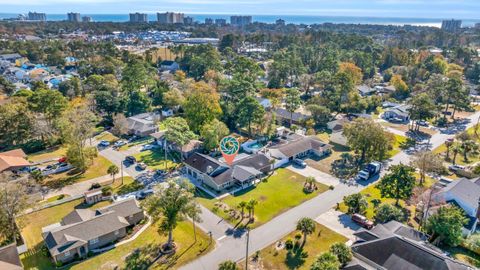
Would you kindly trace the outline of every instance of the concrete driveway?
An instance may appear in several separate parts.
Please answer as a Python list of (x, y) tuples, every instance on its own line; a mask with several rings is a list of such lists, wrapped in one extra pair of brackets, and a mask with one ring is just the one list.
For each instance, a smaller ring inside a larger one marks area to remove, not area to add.
[(317, 182), (324, 184), (328, 186), (333, 185), (331, 186), (336, 186), (340, 183), (339, 179), (331, 175), (318, 170), (312, 167), (308, 166), (304, 168), (300, 168), (292, 165), (290, 165), (286, 168), (290, 170), (306, 177), (310, 177), (310, 176), (315, 178)]
[(318, 217), (315, 220), (319, 223), (338, 233), (343, 235), (353, 242), (355, 239), (353, 233), (361, 227), (352, 221), (350, 217), (346, 214), (332, 209), (322, 214)]

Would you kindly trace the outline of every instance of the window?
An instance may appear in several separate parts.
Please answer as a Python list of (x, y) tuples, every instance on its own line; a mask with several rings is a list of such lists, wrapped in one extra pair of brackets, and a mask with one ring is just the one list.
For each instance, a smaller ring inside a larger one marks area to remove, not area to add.
[(69, 257), (70, 255), (70, 251), (66, 251), (64, 254), (65, 257)]
[(91, 245), (95, 244), (99, 242), (99, 239), (97, 238), (93, 238), (95, 239), (91, 239), (89, 242), (90, 246)]
[(116, 230), (114, 233), (115, 237), (116, 236), (119, 234), (119, 230)]

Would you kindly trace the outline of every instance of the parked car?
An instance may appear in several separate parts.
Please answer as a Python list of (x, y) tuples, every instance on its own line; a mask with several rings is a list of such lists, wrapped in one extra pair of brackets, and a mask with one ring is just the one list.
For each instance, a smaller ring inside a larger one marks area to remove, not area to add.
[(67, 157), (64, 156), (58, 159), (59, 164), (60, 163), (63, 163), (67, 161)]
[(153, 194), (154, 193), (153, 190), (143, 190), (145, 191), (141, 191), (136, 195), (136, 199), (138, 200), (142, 200), (146, 198), (148, 196)]
[(417, 121), (417, 124), (424, 127), (428, 127), (429, 126), (428, 122), (424, 120), (419, 120), (421, 121)]
[(155, 169), (154, 176), (164, 176), (168, 174), (169, 173), (165, 171), (160, 169), (157, 169), (156, 171)]
[(136, 168), (140, 170), (145, 170), (147, 167), (148, 166), (144, 163), (137, 163)]
[(105, 140), (103, 140), (97, 145), (100, 147), (108, 147), (110, 144), (110, 142)]
[(296, 165), (300, 167), (305, 168), (307, 165), (305, 161), (301, 159), (297, 159), (299, 158), (295, 159), (294, 158), (293, 163)]
[(139, 137), (135, 135), (134, 135), (128, 139), (128, 142), (132, 142), (138, 139), (139, 139)]
[(114, 143), (114, 147), (120, 147), (127, 144), (127, 142), (123, 140), (118, 140), (118, 141)]
[(353, 214), (351, 218), (354, 222), (367, 229), (369, 229), (373, 228), (373, 222), (369, 220), (364, 216), (359, 214)]
[(133, 156), (126, 156), (125, 161), (132, 164), (136, 163), (136, 158)]
[(145, 144), (147, 145), (144, 145), (140, 151), (145, 151), (150, 150), (155, 148), (155, 146), (150, 144)]
[(451, 165), (447, 168), (450, 170), (454, 172), (460, 170), (465, 170), (465, 167), (460, 165)]

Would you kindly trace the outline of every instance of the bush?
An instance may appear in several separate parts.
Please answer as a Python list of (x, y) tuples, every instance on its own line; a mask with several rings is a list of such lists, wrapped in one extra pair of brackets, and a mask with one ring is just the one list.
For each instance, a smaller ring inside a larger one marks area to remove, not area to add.
[(302, 238), (302, 234), (300, 233), (296, 233), (294, 237), (297, 241), (298, 240)]
[(64, 264), (60, 261), (57, 261), (56, 263), (56, 267), (62, 267), (63, 265)]
[(102, 189), (102, 195), (104, 196), (108, 196), (112, 195), (112, 187), (108, 186), (104, 187)]
[(98, 183), (93, 183), (89, 189), (90, 190), (101, 188), (101, 185)]
[(379, 206), (376, 210), (375, 218), (376, 222), (383, 223), (390, 222), (388, 221), (395, 220), (401, 222), (405, 220), (405, 216), (402, 210), (391, 204), (384, 203)]
[(334, 244), (330, 247), (330, 252), (336, 256), (337, 256), (338, 260), (342, 266), (344, 266), (348, 264), (352, 259), (352, 254), (350, 248), (344, 243), (339, 242)]
[(334, 190), (336, 188), (332, 185), (330, 185), (329, 188), (330, 190)]
[(289, 238), (289, 240), (288, 238), (285, 242), (285, 247), (287, 250), (291, 250), (293, 247), (293, 240)]

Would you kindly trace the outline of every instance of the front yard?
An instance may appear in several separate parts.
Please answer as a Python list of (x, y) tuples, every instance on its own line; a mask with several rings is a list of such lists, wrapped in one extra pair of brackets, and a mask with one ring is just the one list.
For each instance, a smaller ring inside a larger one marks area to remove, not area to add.
[(220, 200), (213, 199), (201, 192), (198, 192), (197, 200), (203, 205), (215, 213), (234, 225), (241, 222), (238, 213), (235, 218), (231, 216), (230, 212), (234, 210), (239, 211), (237, 207), (241, 201), (247, 202), (252, 199), (256, 200), (259, 204), (254, 208), (255, 220), (251, 227), (256, 227), (267, 222), (279, 214), (308, 200), (327, 190), (328, 186), (318, 183), (317, 184), (318, 189), (311, 193), (305, 193), (303, 189), (306, 178), (303, 176), (284, 168), (276, 169), (274, 174), (258, 184), (254, 187), (246, 189), (234, 195), (230, 195)]
[(108, 167), (113, 164), (107, 159), (99, 155), (93, 160), (93, 164), (85, 172), (81, 173), (75, 172), (74, 169), (63, 173), (48, 175), (44, 180), (45, 185), (51, 188), (58, 188), (75, 183), (84, 181), (103, 176), (107, 175)]
[[(42, 252), (41, 246), (42, 248), (43, 239), (41, 233), (41, 228), (51, 224), (59, 222), (62, 218), (72, 211), (77, 208), (87, 208), (83, 203), (83, 199), (80, 199), (72, 201), (66, 203), (29, 214), (18, 218), (18, 222), (23, 228), (21, 233), (29, 250), (26, 253), (21, 255), (21, 259), (25, 269), (37, 269), (41, 270), (46, 269), (54, 269), (54, 267), (48, 256)], [(99, 208), (109, 204), (109, 202), (101, 202), (93, 206), (93, 208)]]
[[(340, 242), (345, 243), (348, 239), (320, 224), (316, 223), (316, 228), (315, 232), (307, 237), (306, 243), (302, 248), (301, 246), (302, 238), (298, 238), (299, 231), (294, 231), (275, 243), (261, 250), (256, 259), (256, 255), (250, 256), (249, 263), (249, 269), (274, 269), (278, 270), (299, 269), (310, 269), (310, 266), (314, 261), (317, 256), (329, 250), (331, 245)], [(288, 250), (284, 247), (287, 240), (293, 241), (294, 245), (292, 249)], [(243, 262), (240, 266), (244, 266)], [(278, 245), (280, 241), (281, 246)]]
[(142, 162), (146, 164), (147, 165), (149, 169), (155, 170), (156, 169), (169, 170), (173, 169), (178, 166), (178, 164), (167, 158), (165, 161), (165, 152), (160, 149), (154, 149), (152, 150), (146, 150), (134, 155), (138, 162)]
[[(159, 245), (166, 241), (166, 236), (158, 235), (156, 223), (148, 228), (134, 240), (109, 251), (98, 255), (76, 264), (64, 267), (64, 269), (114, 269), (117, 267), (130, 269), (127, 263), (131, 266), (139, 266), (149, 262), (156, 256)], [(20, 256), (24, 269), (47, 270), (56, 269), (48, 254), (42, 250), (43, 243), (43, 239), (41, 235), (41, 228), (60, 221), (66, 215), (76, 208), (85, 208), (86, 206), (82, 204), (82, 199), (79, 199), (29, 214), (18, 219), (20, 223), (25, 225), (22, 230), (22, 235), (24, 238), (29, 250)], [(197, 227), (197, 242), (193, 241), (193, 228), (191, 222), (181, 222), (174, 232), (173, 235), (178, 248), (177, 253), (173, 256), (165, 259), (165, 264), (156, 263), (149, 269), (160, 269), (175, 268), (207, 252), (213, 248), (214, 244), (210, 245), (209, 237), (199, 229)], [(102, 207), (108, 205), (110, 202), (102, 202), (94, 205), (93, 209)], [(138, 256), (127, 256), (139, 250)]]

